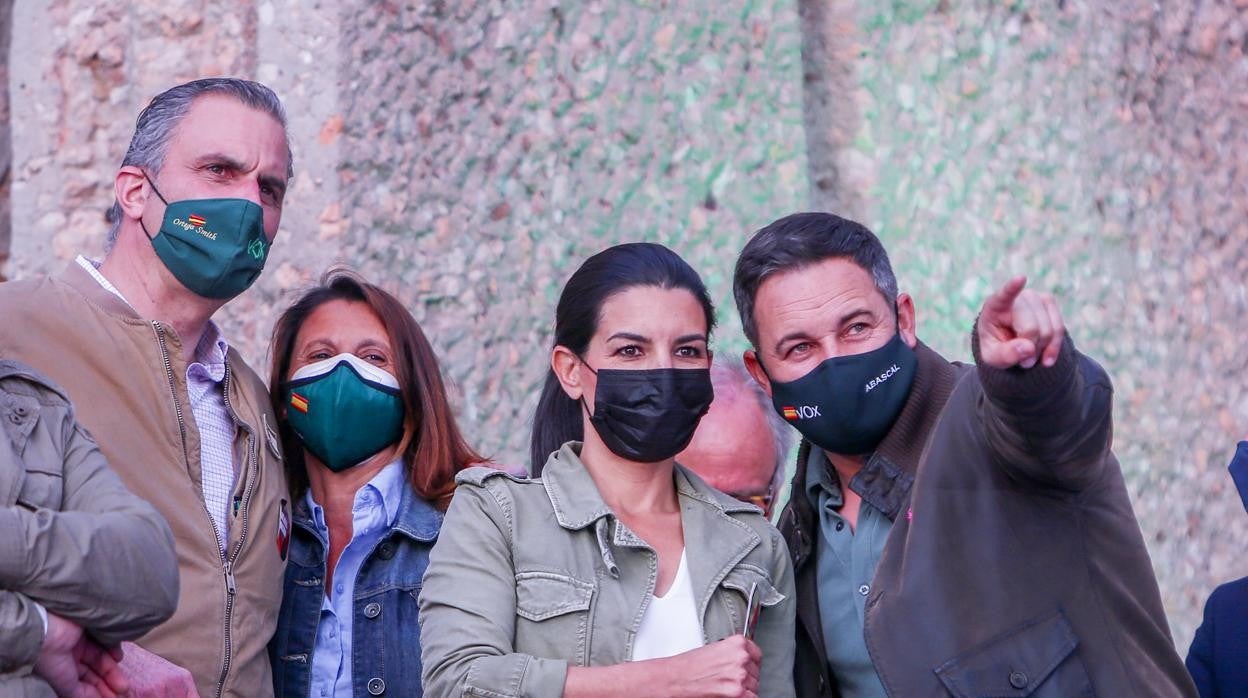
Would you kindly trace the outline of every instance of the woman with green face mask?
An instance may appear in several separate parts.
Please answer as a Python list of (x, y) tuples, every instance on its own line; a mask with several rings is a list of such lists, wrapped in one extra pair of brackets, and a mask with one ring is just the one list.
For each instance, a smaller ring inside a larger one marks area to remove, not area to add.
[(285, 454), (286, 471), (291, 487), (291, 516), (283, 516), (284, 527), (275, 533), (279, 554), (289, 557), (277, 630), (270, 647), (275, 693), (282, 696), (389, 695), (420, 696), (420, 639), (416, 596), (454, 486), (455, 473), (482, 460), (464, 441), (451, 414), (437, 361), (417, 322), (395, 297), (351, 274), (335, 270), (297, 300), (277, 321), (271, 348), (270, 389)]
[(793, 695), (794, 597), (791, 567), (785, 544), (756, 507), (720, 493), (674, 462), (712, 402), (709, 339), (715, 313), (701, 279), (679, 256), (661, 245), (639, 243), (614, 246), (590, 258), (571, 276), (558, 301), (548, 375), (533, 422), (532, 479), (520, 479), (479, 467), (465, 471), (429, 566), (420, 600), (425, 691), (434, 696), (492, 695), (533, 698), (631, 696), (714, 696), (783, 698)]

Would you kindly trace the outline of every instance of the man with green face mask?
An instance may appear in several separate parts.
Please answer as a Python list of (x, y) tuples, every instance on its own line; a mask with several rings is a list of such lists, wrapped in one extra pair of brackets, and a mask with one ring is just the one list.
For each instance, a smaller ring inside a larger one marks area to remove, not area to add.
[(281, 102), (268, 87), (245, 80), (216, 77), (178, 85), (155, 97), (138, 117), (135, 132), (114, 181), (115, 198), (104, 260), (96, 262), (80, 256), (60, 276), (0, 284), (0, 352), (35, 366), (62, 385), (78, 407), (79, 415), (127, 486), (155, 506), (171, 525), (177, 547), (181, 585), (177, 613), (134, 644), (124, 644), (123, 670), (137, 695), (262, 696), (272, 684), (266, 650), (280, 601), (290, 514), (274, 419), (264, 385), (229, 344), (211, 318), (229, 300), (246, 290), (260, 275), (277, 232), (292, 161)]
[(1053, 296), (1028, 290), (1022, 276), (1011, 280), (985, 302), (970, 338), (976, 365), (952, 364), (917, 340), (915, 300), (900, 292), (883, 244), (865, 227), (830, 214), (804, 213), (781, 218), (754, 234), (735, 265), (734, 296), (752, 347), (744, 360), (780, 415), (804, 436), (788, 504), (777, 522), (793, 558), (798, 604), (795, 682), (798, 696), (1194, 696), (1194, 688), (1173, 646), (1152, 568), (1118, 465), (1112, 453), (1111, 383), (1102, 368), (1075, 349)]

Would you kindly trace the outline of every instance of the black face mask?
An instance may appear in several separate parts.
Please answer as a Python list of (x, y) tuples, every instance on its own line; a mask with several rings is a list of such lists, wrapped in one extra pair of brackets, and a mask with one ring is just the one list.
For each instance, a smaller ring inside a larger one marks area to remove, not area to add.
[(622, 370), (604, 369), (596, 371), (586, 365), (597, 377), (594, 410), (590, 418), (595, 430), (608, 448), (618, 456), (636, 462), (651, 463), (663, 461), (676, 455), (688, 445), (700, 420), (708, 411), (713, 398), (713, 391), (709, 369), (669, 369)]
[(829, 452), (844, 455), (858, 455), (873, 451), (892, 427), (908, 398), (917, 365), (917, 357), (898, 332), (888, 343), (878, 349), (861, 354), (828, 358), (802, 377), (786, 383), (772, 381), (773, 404), (777, 412), (813, 444)]

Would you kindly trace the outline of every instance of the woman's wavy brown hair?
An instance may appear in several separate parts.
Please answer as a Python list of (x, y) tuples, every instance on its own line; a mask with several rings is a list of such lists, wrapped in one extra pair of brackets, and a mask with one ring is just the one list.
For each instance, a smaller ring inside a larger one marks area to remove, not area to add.
[(471, 465), (488, 462), (467, 444), (454, 419), (437, 359), (429, 342), (416, 320), (397, 298), (346, 269), (337, 268), (327, 271), (318, 284), (307, 291), (281, 315), (275, 326), (270, 346), (271, 361), (269, 383), (270, 395), (285, 453), (285, 468), (292, 493), (300, 497), (308, 486), (303, 447), (286, 420), (282, 389), (290, 370), (291, 357), (299, 330), (314, 310), (331, 300), (342, 300), (366, 304), (380, 319), (388, 334), (405, 412), (399, 450), (404, 462), (408, 479), (418, 495), (445, 510), (455, 487), (454, 478), (457, 472)]

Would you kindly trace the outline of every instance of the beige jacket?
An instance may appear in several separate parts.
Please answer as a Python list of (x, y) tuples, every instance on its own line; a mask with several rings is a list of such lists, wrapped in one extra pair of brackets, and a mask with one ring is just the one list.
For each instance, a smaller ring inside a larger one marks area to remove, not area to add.
[(97, 640), (110, 646), (137, 637), (171, 616), (177, 604), (178, 578), (173, 539), (166, 523), (149, 504), (129, 492), (107, 465), (93, 440), (76, 422), (67, 397), (47, 379), (27, 367), (0, 358), (0, 696), (52, 696), (51, 687), (30, 672), (46, 634), (35, 603), (82, 626)]
[[(457, 475), (458, 487), (430, 559), (420, 597), (421, 655), (425, 695), (438, 697), (555, 698), (562, 697), (568, 666), (609, 666), (629, 661), (640, 622), (656, 582), (657, 558), (652, 548), (617, 519), (578, 458), (579, 443), (571, 442), (550, 457), (540, 479), (522, 480), (492, 468), (472, 467)], [(763, 654), (758, 695), (773, 698), (793, 697), (795, 599), (791, 563), (783, 540), (756, 508), (715, 491), (686, 469), (677, 466), (675, 478), (685, 540), (685, 553), (706, 643), (742, 632), (748, 592), (755, 587), (763, 605), (753, 637)]]
[(73, 262), (60, 277), (0, 283), (0, 354), (32, 365), (66, 388), (80, 419), (98, 441), (105, 457), (130, 489), (153, 504), (171, 525), (176, 543), (181, 581), (179, 606), (173, 618), (141, 638), (137, 644), (191, 671), (202, 697), (270, 695), (272, 684), (266, 646), (275, 628), (285, 564), (280, 525), (289, 526), (289, 505), (279, 446), (265, 386), (232, 349), (227, 357), (226, 402), (237, 424), (236, 461), (239, 466), (226, 555), (222, 555), (202, 496), (199, 435), (190, 409), (180, 339), (166, 323), (139, 318), (129, 306), (101, 286)]

